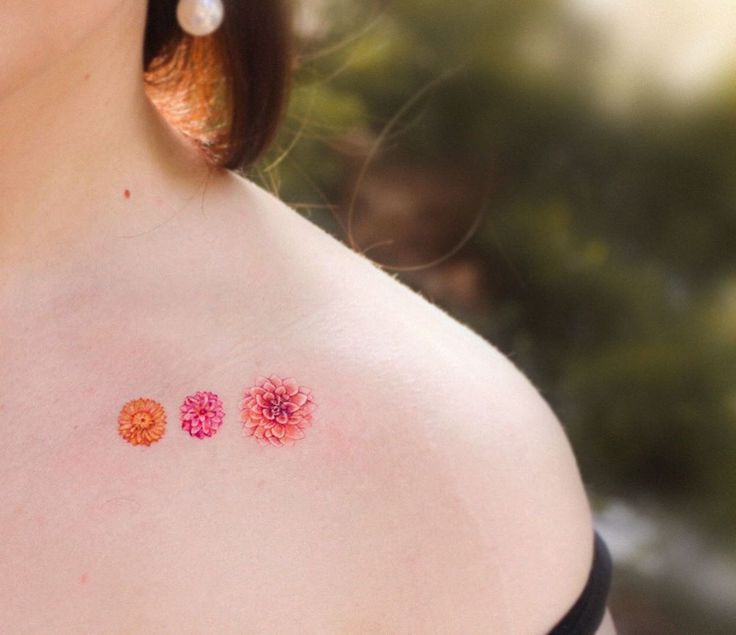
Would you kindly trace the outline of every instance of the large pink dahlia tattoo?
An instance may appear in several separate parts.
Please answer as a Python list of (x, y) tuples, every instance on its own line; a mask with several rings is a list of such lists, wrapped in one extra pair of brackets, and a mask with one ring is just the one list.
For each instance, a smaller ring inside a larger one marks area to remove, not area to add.
[(180, 408), (181, 427), (193, 437), (201, 438), (214, 436), (222, 423), (224, 416), (223, 406), (219, 397), (214, 393), (206, 391), (199, 391), (186, 397)]
[(246, 389), (240, 407), (240, 417), (243, 424), (243, 434), (255, 437), (260, 444), (280, 446), (293, 444), (295, 440), (304, 438), (304, 429), (311, 426), (313, 411), (316, 407), (310, 389), (298, 385), (291, 377), (282, 379), (275, 374), (268, 377), (258, 377), (255, 386)]

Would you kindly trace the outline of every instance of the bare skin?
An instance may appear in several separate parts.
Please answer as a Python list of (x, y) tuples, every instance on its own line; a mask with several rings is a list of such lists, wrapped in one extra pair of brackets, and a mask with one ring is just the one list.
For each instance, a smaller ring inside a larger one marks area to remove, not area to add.
[[(0, 68), (0, 192), (0, 420), (4, 433), (0, 451), (1, 500), (0, 585), (3, 601), (0, 631), (16, 633), (544, 633), (572, 605), (587, 578), (592, 540), (591, 514), (573, 455), (557, 418), (527, 379), (494, 347), (307, 221), (266, 191), (227, 171), (210, 172), (200, 156), (168, 129), (148, 103), (139, 84), (138, 36), (142, 32), (145, 3), (114, 0), (53, 3), (68, 22), (42, 46), (34, 33), (0, 47), (16, 56)], [(242, 433), (237, 417), (242, 391), (261, 375), (291, 376), (311, 389), (319, 409), (305, 438), (289, 447), (264, 447)], [(163, 404), (169, 417), (166, 435), (149, 447), (131, 446), (116, 433), (117, 414), (125, 401), (147, 396)], [(177, 410), (183, 398), (199, 390), (216, 392), (223, 400), (225, 421), (213, 438), (195, 439), (178, 427)], [(50, 24), (51, 16), (20, 3), (6, 10), (22, 25)], [(610, 619), (599, 633), (614, 633)]]

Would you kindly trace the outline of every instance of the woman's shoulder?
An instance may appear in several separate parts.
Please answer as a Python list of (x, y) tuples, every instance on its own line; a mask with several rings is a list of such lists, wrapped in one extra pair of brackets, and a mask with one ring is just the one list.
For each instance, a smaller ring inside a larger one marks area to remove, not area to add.
[(467, 326), (318, 227), (268, 191), (246, 181), (244, 188), (259, 202), (271, 232), (290, 227), (280, 238), (281, 257), (291, 258), (284, 283), (300, 301), (291, 308), (290, 352), (300, 351), (299, 368), (308, 369), (328, 407), (321, 425), (331, 458), (381, 492), (385, 512), (398, 520), (392, 531), (403, 538), (392, 575), (402, 583), (402, 615), (411, 606), (411, 629), (479, 633), (485, 628), (507, 632), (538, 632), (553, 625), (572, 605), (585, 584), (591, 563), (593, 534), (591, 512), (576, 461), (563, 427), (538, 389), (511, 360)]
[[(525, 376), (491, 344), (263, 189), (240, 177), (228, 177), (227, 187), (213, 187), (193, 214), (179, 214), (159, 227), (81, 258), (77, 263), (6, 289), (1, 308), (0, 422), (8, 429), (0, 454), (4, 484), (0, 585), (5, 602), (0, 630), (70, 631), (347, 633), (370, 632), (541, 632), (565, 613), (585, 584), (592, 551), (591, 517), (576, 464), (560, 422)], [(263, 446), (241, 433), (238, 416), (244, 391), (259, 377), (274, 374), (308, 388), (317, 408), (304, 437), (288, 447)], [(158, 400), (170, 414), (165, 436), (148, 448), (123, 443), (116, 431), (122, 403), (141, 395)], [(192, 439), (177, 422), (183, 397), (204, 389), (221, 395), (225, 419), (214, 438)]]

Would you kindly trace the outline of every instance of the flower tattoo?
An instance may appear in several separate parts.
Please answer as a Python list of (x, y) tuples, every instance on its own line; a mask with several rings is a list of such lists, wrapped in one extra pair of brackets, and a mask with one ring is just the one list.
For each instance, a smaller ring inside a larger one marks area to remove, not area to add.
[(154, 400), (145, 398), (139, 398), (127, 402), (120, 411), (118, 418), (118, 431), (121, 437), (133, 445), (144, 445), (148, 446), (157, 441), (164, 435), (166, 423), (166, 416), (163, 406)]
[(283, 379), (274, 374), (269, 377), (258, 377), (255, 386), (246, 389), (240, 405), (240, 418), (243, 424), (243, 435), (254, 436), (261, 445), (293, 445), (295, 440), (304, 438), (304, 429), (312, 425), (312, 411), (316, 408), (309, 388), (298, 385), (291, 376)]
[(200, 391), (186, 397), (180, 408), (181, 427), (192, 436), (197, 438), (212, 437), (221, 426), (224, 416), (223, 404), (219, 397), (214, 393), (206, 391)]

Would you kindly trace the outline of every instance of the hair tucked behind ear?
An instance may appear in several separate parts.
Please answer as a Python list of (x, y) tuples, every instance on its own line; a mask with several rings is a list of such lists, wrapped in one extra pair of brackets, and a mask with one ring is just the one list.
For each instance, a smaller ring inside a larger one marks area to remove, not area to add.
[(220, 28), (210, 36), (192, 37), (181, 30), (176, 19), (177, 0), (149, 0), (143, 57), (145, 85), (148, 95), (171, 123), (197, 143), (213, 165), (245, 172), (256, 162), (272, 143), (287, 105), (294, 63), (291, 12), (285, 0), (224, 0), (225, 16)]

